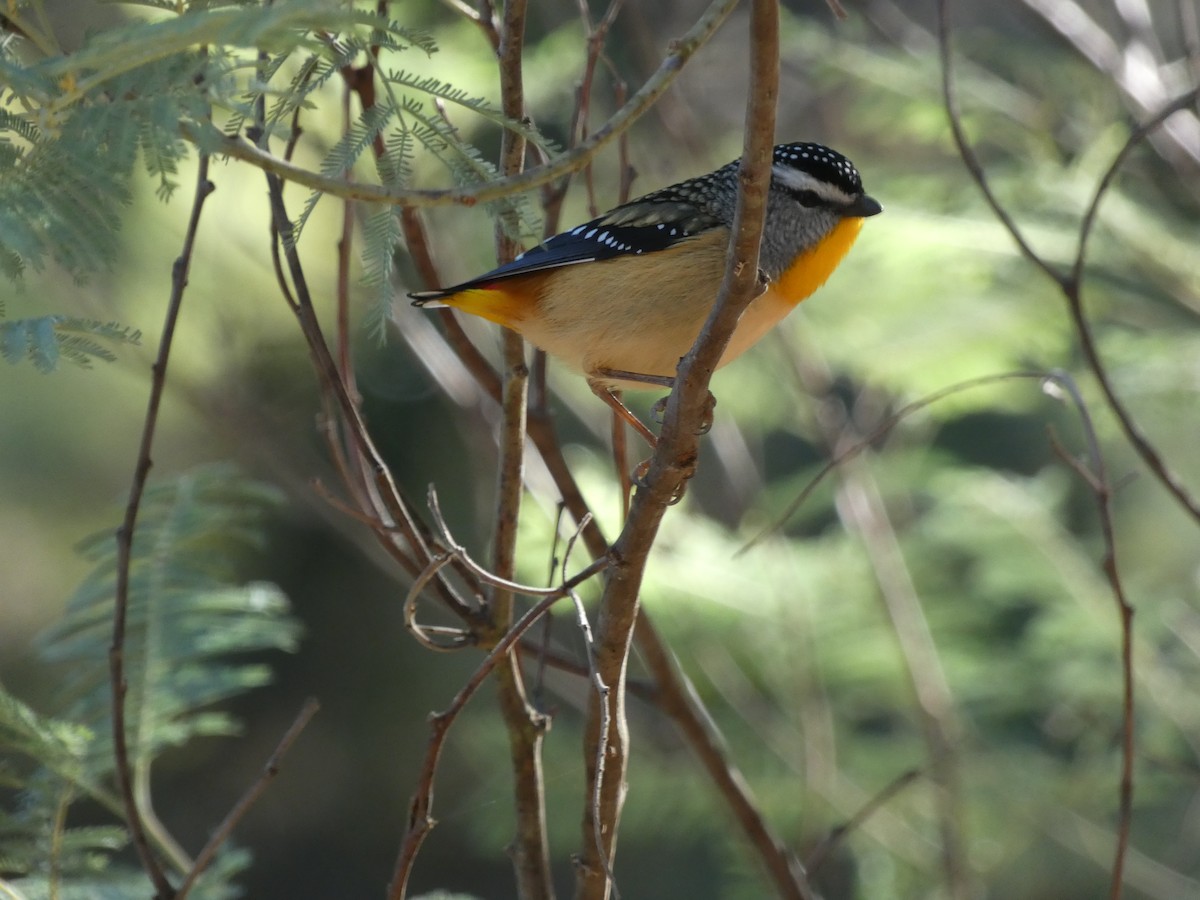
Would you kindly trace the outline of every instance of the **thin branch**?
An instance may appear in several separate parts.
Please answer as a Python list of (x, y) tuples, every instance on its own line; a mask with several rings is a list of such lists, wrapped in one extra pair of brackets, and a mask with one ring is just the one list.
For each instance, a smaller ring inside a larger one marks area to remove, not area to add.
[[(249, 163), (276, 177), (334, 196), (367, 201), (417, 207), (457, 205), (471, 206), (530, 190), (584, 168), (597, 152), (634, 124), (668, 88), (694, 54), (704, 46), (737, 5), (738, 0), (714, 0), (696, 23), (682, 38), (672, 42), (672, 50), (654, 73), (620, 110), (584, 142), (550, 163), (479, 186), (422, 190), (355, 182), (309, 170), (286, 161), (239, 137), (210, 132), (203, 136), (203, 143), (220, 145), (220, 154)], [(183, 123), (180, 130), (185, 139), (196, 142), (201, 138), (196, 123)]]
[(1070, 273), (1070, 281), (1077, 285), (1082, 283), (1086, 247), (1102, 200), (1131, 151), (1172, 116), (1200, 100), (1200, 86), (1181, 95), (1166, 105), (1153, 116), (1133, 129), (1126, 141), (1100, 180), (1081, 223), (1075, 260)]
[(1118, 396), (1102, 359), (1084, 309), (1083, 292), (1084, 263), (1087, 244), (1102, 198), (1125, 160), (1134, 147), (1172, 115), (1195, 102), (1200, 95), (1200, 87), (1178, 97), (1152, 118), (1133, 131), (1100, 181), (1081, 223), (1077, 253), (1069, 277), (1060, 282), (1084, 357), (1129, 442), (1156, 478), (1196, 522), (1200, 524), (1200, 504), (1166, 463), (1157, 449), (1147, 438), (1124, 403)]
[(734, 554), (735, 560), (756, 546), (766, 537), (782, 528), (786, 523), (803, 505), (823, 481), (841, 465), (854, 459), (875, 444), (900, 423), (914, 414), (952, 396), (976, 388), (1014, 380), (1029, 380), (1044, 381), (1048, 376), (1047, 372), (1015, 371), (964, 380), (933, 392), (903, 406), (887, 417), (866, 436), (848, 443), (844, 441), (824, 464), (776, 518), (743, 544)]
[(1101, 565), (1117, 606), (1121, 630), (1122, 688), (1122, 758), (1118, 791), (1118, 815), (1109, 894), (1110, 900), (1120, 900), (1132, 824), (1135, 749), (1134, 726), (1135, 706), (1133, 652), (1133, 609), (1126, 595), (1118, 563), (1115, 534), (1111, 505), (1112, 488), (1091, 417), (1074, 380), (1064, 373), (1054, 373), (1053, 383), (1067, 393), (1079, 416), (1088, 449), (1088, 462), (1086, 466), (1067, 453), (1054, 438), (1053, 443), (1061, 458), (1078, 473), (1095, 498), (1104, 548)]
[(1116, 393), (1097, 347), (1083, 308), (1082, 283), (1084, 252), (1100, 200), (1132, 147), (1174, 114), (1197, 100), (1200, 89), (1190, 91), (1168, 104), (1157, 114), (1133, 132), (1100, 182), (1081, 224), (1078, 250), (1070, 273), (1061, 272), (1039, 255), (1026, 240), (1015, 221), (992, 191), (983, 168), (967, 139), (960, 120), (952, 76), (949, 9), (949, 0), (937, 0), (937, 12), (943, 100), (954, 140), (961, 158), (994, 214), (1011, 236), (1024, 256), (1056, 284), (1063, 294), (1087, 364), (1099, 383), (1107, 403), (1119, 421), (1127, 439), (1154, 476), (1196, 522), (1200, 524), (1200, 505), (1166, 464), (1161, 455), (1146, 437)]
[(922, 775), (921, 769), (911, 769), (902, 773), (871, 798), (846, 821), (835, 828), (807, 855), (806, 862), (807, 869), (810, 876), (820, 868), (840, 844), (851, 834), (862, 826), (869, 818)]
[(949, 0), (937, 0), (937, 30), (940, 58), (943, 103), (947, 112), (952, 135), (960, 157), (979, 188), (992, 212), (1011, 236), (1022, 254), (1057, 284), (1063, 286), (1064, 276), (1041, 257), (1027, 241), (1014, 220), (992, 191), (984, 169), (967, 138), (961, 123), (953, 80), (951, 44), (951, 26), (949, 16)]
[(561, 597), (564, 589), (573, 589), (607, 566), (609, 561), (602, 555), (569, 579), (564, 572), (562, 585), (554, 588), (546, 588), (523, 584), (486, 570), (471, 558), (464, 547), (454, 539), (443, 516), (435, 489), (431, 485), (428, 494), (428, 501), (431, 512), (442, 533), (442, 539), (448, 547), (449, 554), (460, 559), (467, 570), (482, 583), (510, 592), (538, 598)]
[[(307, 342), (316, 371), (324, 389), (330, 392), (352, 440), (351, 446), (361, 457), (370, 477), (368, 486), (385, 527), (374, 532), (385, 547), (410, 574), (415, 576), (432, 557), (423, 532), (392, 478), (391, 474), (370, 437), (357, 406), (339, 375), (337, 364), (330, 352), (315, 311), (304, 270), (294, 242), (294, 232), (282, 196), (283, 184), (276, 176), (268, 174), (267, 178), (272, 215), (272, 226), (282, 245), (296, 300), (294, 311)], [(462, 618), (470, 620), (474, 609), (443, 580), (438, 579), (437, 584), (444, 601)], [(394, 543), (399, 534), (413, 555), (402, 550)]]
[(319, 710), (320, 704), (315, 698), (309, 698), (304, 704), (294, 721), (283, 735), (259, 774), (231, 809), (202, 849), (186, 878), (176, 894), (176, 900), (183, 900), (212, 861), (220, 847), (231, 835), (233, 831), (279, 773), (282, 760), (300, 734)]
[(450, 728), (459, 714), (497, 665), (533, 625), (557, 602), (570, 592), (565, 588), (556, 596), (545, 598), (524, 614), (491, 650), (477, 669), (456, 695), (448, 709), (431, 717), (432, 733), (426, 750), (426, 754), (411, 803), (408, 823), (388, 890), (388, 900), (403, 900), (407, 891), (407, 885), (415, 859), (425, 838), (436, 823), (431, 816), (434, 792), (434, 782), (442, 750)]
[[(551, 900), (554, 896), (546, 818), (542, 744), (550, 719), (529, 703), (518, 653), (509, 652), (496, 664), (499, 705), (508, 733), (516, 822), (516, 837), (509, 850), (514, 865), (518, 895), (526, 900)], [(511, 579), (515, 571), (520, 511), (523, 492), (528, 376), (523, 338), (506, 329), (502, 336), (501, 423), (494, 534), (492, 539), (493, 569), (502, 579)], [(526, 115), (522, 72), (527, 0), (506, 0), (500, 13), (496, 49), (502, 110), (507, 118), (520, 121)], [(480, 646), (488, 649), (513, 626), (514, 592), (493, 583), (487, 609), (488, 625), (479, 632)], [(498, 169), (501, 177), (518, 175), (524, 168), (526, 140), (517, 132), (508, 128), (502, 133)], [(516, 216), (503, 212), (496, 223), (495, 236), (498, 262), (512, 261), (521, 249), (513, 236), (517, 230)]]
[[(635, 497), (628, 520), (612, 551), (613, 565), (600, 606), (596, 638), (597, 672), (610, 691), (605, 711), (594, 695), (590, 696), (585, 734), (585, 757), (589, 795), (600, 782), (600, 811), (586, 810), (584, 818), (584, 844), (577, 869), (576, 900), (602, 900), (608, 896), (607, 871), (611, 868), (621, 809), (624, 800), (628, 747), (624, 683), (630, 643), (639, 605), (639, 592), (649, 553), (665, 511), (696, 468), (699, 429), (710, 403), (708, 383), (741, 313), (752, 298), (756, 280), (774, 133), (779, 68), (778, 5), (774, 0), (754, 0), (751, 19), (751, 74), (738, 202), (724, 278), (716, 303), (694, 347), (682, 360), (667, 407), (661, 436), (644, 484)], [(606, 714), (609, 722), (603, 778), (594, 763)], [(605, 838), (604, 856), (598, 856), (592, 840), (598, 813)]]
[(125, 715), (126, 706), (125, 648), (133, 547), (137, 519), (152, 463), (152, 452), (169, 359), (184, 292), (186, 288), (201, 214), (205, 200), (215, 189), (208, 177), (209, 155), (201, 153), (199, 158), (195, 193), (180, 255), (173, 265), (172, 284), (157, 355), (152, 367), (152, 379), (133, 478), (122, 525), (117, 532), (117, 567), (109, 664), (112, 693), (112, 735), (116, 775), (128, 827), (143, 868), (154, 885), (157, 900), (167, 900), (176, 894), (149, 844), (141, 813), (135, 800)]

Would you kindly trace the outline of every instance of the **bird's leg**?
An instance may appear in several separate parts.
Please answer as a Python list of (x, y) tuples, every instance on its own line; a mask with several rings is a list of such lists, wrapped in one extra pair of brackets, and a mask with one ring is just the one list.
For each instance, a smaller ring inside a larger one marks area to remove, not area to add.
[[(623, 523), (628, 517), (633, 484), (628, 468), (627, 443), (627, 432), (624, 419), (614, 408), (611, 420), (611, 443), (615, 467), (619, 478), (620, 500)], [(620, 403), (620, 391), (613, 391), (614, 398)]]
[[(589, 386), (595, 395), (605, 402), (613, 411), (618, 416), (627, 423), (640, 435), (644, 438), (652, 449), (657, 448), (657, 436), (625, 405), (616, 392), (600, 379), (616, 378), (621, 380), (644, 381), (654, 384), (662, 384), (661, 376), (647, 376), (607, 369), (599, 369), (588, 380)], [(667, 379), (672, 384), (674, 379)]]

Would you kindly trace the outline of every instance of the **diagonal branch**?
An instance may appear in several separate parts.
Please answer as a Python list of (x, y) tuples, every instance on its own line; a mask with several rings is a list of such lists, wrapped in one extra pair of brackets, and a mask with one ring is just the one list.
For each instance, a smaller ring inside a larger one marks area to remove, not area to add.
[[(742, 311), (751, 300), (758, 270), (758, 256), (769, 182), (778, 86), (778, 4), (773, 0), (755, 0), (752, 11), (751, 79), (737, 209), (725, 275), (717, 301), (696, 343), (679, 365), (675, 387), (668, 401), (660, 440), (647, 474), (645, 488), (637, 492), (626, 525), (612, 550), (612, 566), (600, 606), (595, 649), (597, 676), (610, 689), (606, 702), (590, 694), (585, 737), (588, 796), (599, 796), (599, 810), (585, 809), (583, 848), (578, 857), (576, 900), (606, 900), (611, 888), (607, 874), (611, 870), (625, 786), (629, 742), (625, 711), (625, 680), (631, 639), (639, 607), (639, 592), (648, 556), (666, 508), (678, 495), (697, 465), (699, 427), (709, 402), (708, 383)], [(605, 840), (604, 848), (595, 848), (596, 817)], [(602, 775), (595, 764), (598, 749), (604, 750), (605, 768)], [(601, 747), (602, 725), (608, 722), (607, 747)]]
[(737, 5), (738, 0), (714, 0), (696, 23), (682, 38), (672, 42), (672, 50), (658, 68), (629, 101), (587, 139), (552, 162), (482, 185), (441, 189), (421, 190), (349, 181), (298, 166), (238, 137), (212, 132), (202, 135), (194, 122), (181, 124), (181, 133), (189, 141), (218, 146), (221, 154), (247, 162), (275, 176), (333, 196), (412, 207), (470, 205), (492, 201), (533, 189), (584, 168), (600, 149), (615, 140), (628, 129), (662, 96), (695, 53), (706, 44)]
[(294, 721), (283, 735), (258, 776), (238, 800), (211, 836), (198, 856), (176, 895), (177, 900), (183, 900), (215, 857), (218, 850), (273, 780), (277, 777), (282, 759), (319, 709), (319, 702), (310, 697), (304, 704)]
[(1196, 522), (1200, 524), (1200, 504), (1184, 486), (1134, 420), (1132, 415), (1117, 395), (1099, 352), (1084, 310), (1082, 283), (1084, 252), (1100, 201), (1120, 166), (1132, 148), (1168, 118), (1196, 101), (1200, 88), (1190, 91), (1168, 104), (1157, 114), (1133, 132), (1100, 182), (1081, 224), (1077, 256), (1069, 273), (1060, 272), (1033, 249), (1010, 214), (998, 200), (991, 188), (982, 165), (966, 137), (960, 120), (952, 77), (949, 8), (949, 0), (938, 0), (937, 11), (943, 99), (953, 137), (961, 159), (995, 215), (1014, 240), (1022, 255), (1046, 275), (1063, 293), (1088, 366), (1096, 378), (1110, 408), (1119, 421), (1128, 441), (1154, 476)]
[(441, 753), (451, 726), (466, 705), (502, 659), (506, 657), (533, 625), (559, 600), (571, 594), (574, 584), (578, 583), (577, 577), (564, 582), (557, 591), (544, 598), (521, 617), (499, 640), (470, 678), (458, 692), (446, 710), (431, 717), (432, 731), (415, 792), (410, 804), (409, 819), (388, 890), (388, 900), (402, 900), (406, 895), (408, 881), (418, 852), (426, 837), (436, 823), (431, 816), (434, 784)]

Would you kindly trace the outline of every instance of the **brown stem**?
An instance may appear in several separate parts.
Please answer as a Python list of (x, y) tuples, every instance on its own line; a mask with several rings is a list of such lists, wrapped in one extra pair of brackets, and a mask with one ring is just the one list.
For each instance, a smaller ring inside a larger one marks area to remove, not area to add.
[[(531, 900), (552, 900), (554, 893), (550, 867), (545, 807), (542, 744), (550, 720), (529, 703), (519, 655), (510, 651), (496, 664), (499, 703), (508, 733), (513, 776), (517, 834), (511, 849), (519, 896)], [(493, 573), (504, 579), (513, 579), (523, 490), (528, 376), (523, 339), (507, 329), (503, 334), (502, 415), (493, 556)], [(502, 9), (497, 50), (502, 108), (506, 116), (517, 121), (524, 118), (523, 61), (526, 0), (509, 0)], [(495, 586), (490, 593), (488, 630), (480, 636), (481, 647), (488, 648), (507, 634), (513, 622), (513, 594)], [(499, 168), (502, 175), (513, 175), (523, 170), (526, 141), (514, 131), (506, 130), (502, 135)], [(515, 215), (501, 215), (496, 228), (497, 257), (501, 263), (513, 260), (520, 248), (513, 236), (518, 228)]]
[(259, 775), (234, 805), (202, 849), (176, 895), (176, 900), (183, 900), (212, 861), (220, 847), (231, 835), (235, 828), (277, 775), (283, 758), (312, 718), (319, 710), (320, 705), (316, 699), (311, 698), (306, 701), (294, 721), (281, 738)]
[(570, 588), (565, 583), (557, 595), (544, 598), (521, 617), (498, 641), (469, 680), (465, 683), (446, 710), (431, 717), (432, 732), (419, 778), (410, 805), (409, 819), (387, 894), (388, 900), (403, 900), (406, 894), (408, 880), (421, 845), (436, 822), (431, 816), (434, 784), (441, 753), (451, 725), (478, 689), (501, 661), (509, 656), (511, 649), (551, 606), (569, 593)]
[[(611, 887), (606, 873), (611, 871), (621, 810), (626, 790), (625, 775), (628, 762), (628, 733), (625, 715), (625, 681), (630, 644), (639, 606), (639, 591), (648, 555), (665, 511), (695, 470), (698, 452), (698, 432), (709, 403), (708, 383), (742, 311), (752, 298), (758, 267), (758, 255), (769, 180), (778, 87), (778, 5), (776, 0), (755, 0), (752, 10), (751, 80), (737, 210), (725, 275), (717, 301), (693, 349), (682, 359), (666, 410), (662, 432), (646, 478), (646, 487), (636, 493), (628, 520), (611, 553), (613, 563), (600, 605), (596, 639), (597, 676), (609, 688), (606, 711), (595, 694), (590, 695), (585, 735), (588, 796), (599, 795), (599, 810), (586, 807), (576, 883), (576, 900), (607, 900)], [(604, 722), (610, 724), (602, 783), (595, 761)], [(598, 829), (593, 817), (599, 817), (599, 830), (606, 840), (601, 859), (592, 837)]]
[(1134, 421), (1132, 415), (1117, 395), (1097, 347), (1083, 308), (1082, 283), (1084, 250), (1100, 199), (1129, 151), (1170, 116), (1193, 103), (1200, 94), (1200, 88), (1190, 91), (1168, 104), (1154, 117), (1134, 131), (1101, 181), (1081, 225), (1078, 251), (1071, 273), (1060, 272), (1033, 249), (1006, 208), (1000, 203), (991, 188), (982, 165), (967, 139), (961, 123), (952, 76), (949, 8), (949, 0), (938, 0), (937, 12), (943, 100), (958, 153), (993, 213), (1014, 240), (1023, 256), (1033, 264), (1063, 292), (1087, 364), (1099, 383), (1108, 405), (1118, 419), (1128, 441), (1154, 476), (1196, 522), (1200, 524), (1200, 504), (1193, 498)]
[(173, 266), (172, 285), (157, 355), (152, 367), (152, 379), (133, 478), (122, 524), (117, 532), (117, 566), (109, 666), (113, 698), (111, 707), (115, 772), (129, 830), (143, 868), (154, 885), (156, 900), (167, 900), (176, 894), (149, 843), (141, 812), (135, 799), (125, 716), (126, 709), (125, 650), (133, 544), (137, 519), (152, 463), (151, 455), (174, 335), (189, 274), (200, 217), (205, 200), (215, 189), (208, 177), (209, 155), (201, 153), (199, 159), (195, 194), (181, 252)]
[(1122, 756), (1118, 792), (1118, 816), (1109, 895), (1110, 900), (1120, 900), (1132, 824), (1135, 749), (1134, 724), (1133, 608), (1128, 600), (1118, 564), (1115, 531), (1111, 508), (1112, 488), (1091, 417), (1074, 381), (1067, 377), (1055, 377), (1055, 381), (1070, 397), (1080, 417), (1088, 450), (1086, 465), (1065, 452), (1055, 439), (1054, 446), (1060, 457), (1074, 469), (1091, 491), (1096, 502), (1104, 549), (1101, 565), (1118, 609), (1121, 632), (1122, 690)]
[(184, 123), (179, 127), (185, 140), (208, 144), (215, 141), (221, 146), (220, 153), (249, 163), (275, 176), (333, 196), (416, 207), (458, 205), (473, 206), (537, 188), (571, 173), (580, 171), (597, 152), (634, 124), (665, 92), (685, 65), (712, 36), (737, 5), (738, 0), (714, 0), (691, 29), (672, 45), (672, 50), (654, 73), (621, 109), (617, 112), (586, 141), (548, 163), (483, 185), (425, 190), (348, 181), (298, 166), (236, 136), (229, 137), (210, 132), (201, 138), (195, 125)]

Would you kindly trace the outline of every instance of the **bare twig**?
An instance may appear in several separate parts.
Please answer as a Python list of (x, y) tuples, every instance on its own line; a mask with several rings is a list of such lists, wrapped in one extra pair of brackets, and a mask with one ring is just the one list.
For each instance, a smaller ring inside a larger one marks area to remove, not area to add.
[(1131, 831), (1134, 782), (1133, 770), (1135, 757), (1134, 724), (1133, 608), (1127, 599), (1118, 564), (1114, 526), (1111, 507), (1112, 488), (1090, 414), (1073, 379), (1064, 373), (1054, 373), (1048, 381), (1064, 391), (1069, 397), (1079, 416), (1088, 450), (1086, 466), (1066, 451), (1051, 434), (1054, 446), (1061, 458), (1078, 473), (1095, 498), (1104, 548), (1101, 566), (1109, 585), (1118, 609), (1121, 631), (1122, 687), (1122, 759), (1118, 795), (1118, 815), (1109, 894), (1110, 900), (1120, 900)]
[(319, 702), (314, 698), (309, 698), (304, 704), (294, 721), (283, 735), (258, 776), (234, 805), (197, 856), (195, 862), (176, 895), (177, 900), (183, 900), (212, 861), (220, 847), (231, 835), (233, 831), (278, 774), (282, 760), (300, 734), (320, 708)]
[[(272, 227), (282, 244), (284, 257), (294, 290), (295, 304), (294, 309), (323, 389), (329, 392), (348, 432), (353, 450), (362, 457), (362, 464), (369, 475), (368, 488), (384, 527), (374, 530), (381, 543), (410, 575), (416, 576), (432, 557), (422, 528), (401, 495), (368, 432), (355, 402), (339, 375), (337, 363), (330, 352), (314, 308), (303, 266), (295, 245), (292, 223), (288, 217), (282, 194), (283, 184), (276, 176), (267, 174), (272, 214)], [(474, 614), (471, 606), (441, 578), (436, 582), (443, 600), (462, 618), (469, 620)], [(404, 548), (396, 543), (398, 537), (404, 540)]]
[(428, 494), (429, 508), (440, 530), (449, 554), (460, 559), (466, 569), (480, 582), (505, 591), (538, 598), (561, 597), (564, 589), (573, 589), (607, 566), (608, 562), (602, 554), (577, 574), (568, 578), (564, 569), (562, 586), (552, 588), (545, 588), (523, 584), (486, 570), (471, 558), (464, 547), (453, 538), (441, 510), (436, 491), (431, 484)]
[(149, 843), (140, 810), (135, 799), (125, 716), (126, 708), (125, 648), (133, 545), (138, 515), (152, 463), (152, 451), (172, 344), (191, 265), (199, 222), (204, 203), (215, 187), (208, 178), (209, 155), (201, 153), (199, 158), (195, 194), (181, 252), (173, 266), (172, 285), (157, 355), (152, 367), (152, 379), (133, 478), (122, 524), (117, 533), (117, 568), (109, 663), (112, 692), (112, 736), (117, 780), (131, 837), (145, 871), (154, 885), (157, 900), (166, 900), (176, 894)]
[(1087, 364), (1099, 383), (1108, 404), (1119, 421), (1128, 441), (1154, 476), (1196, 522), (1200, 524), (1200, 505), (1166, 464), (1161, 455), (1140, 429), (1127, 408), (1117, 395), (1097, 347), (1083, 307), (1082, 280), (1085, 247), (1100, 201), (1120, 165), (1133, 147), (1172, 115), (1195, 102), (1200, 93), (1200, 88), (1190, 91), (1163, 107), (1161, 111), (1133, 132), (1099, 184), (1081, 224), (1078, 249), (1071, 272), (1060, 272), (1033, 249), (1010, 214), (993, 193), (982, 165), (967, 139), (961, 124), (952, 76), (949, 7), (950, 0), (937, 0), (938, 27), (943, 99), (952, 133), (960, 157), (994, 214), (1014, 240), (1023, 256), (1045, 274), (1063, 293)]
[[(612, 549), (613, 564), (600, 607), (596, 638), (597, 673), (609, 689), (606, 713), (595, 696), (590, 696), (585, 741), (589, 795), (600, 782), (600, 809), (584, 811), (584, 843), (577, 870), (577, 900), (601, 900), (609, 895), (608, 879), (625, 792), (625, 773), (628, 760), (628, 737), (624, 705), (624, 682), (631, 637), (637, 617), (639, 591), (648, 555), (666, 509), (695, 469), (698, 446), (697, 432), (709, 401), (708, 383), (740, 315), (752, 297), (769, 178), (778, 85), (778, 7), (774, 0), (755, 0), (752, 13), (751, 82), (737, 212), (725, 276), (718, 299), (696, 343), (682, 361), (667, 407), (662, 434), (646, 479), (646, 487), (636, 494), (626, 526)], [(610, 722), (603, 778), (595, 767), (595, 756), (606, 714)], [(601, 820), (605, 844), (601, 857), (592, 842), (597, 814)]]
[(563, 585), (557, 595), (543, 599), (523, 615), (495, 645), (469, 680), (465, 683), (446, 710), (431, 717), (432, 732), (421, 771), (411, 803), (407, 829), (398, 855), (388, 893), (388, 900), (402, 900), (406, 894), (408, 880), (419, 849), (425, 838), (437, 822), (431, 817), (434, 783), (442, 749), (450, 728), (458, 715), (497, 665), (551, 606), (569, 593), (570, 589)]
[(937, 0), (938, 34), (943, 102), (947, 112), (952, 135), (960, 157), (993, 213), (1009, 233), (1025, 258), (1043, 271), (1047, 277), (1059, 285), (1063, 284), (1064, 276), (1042, 258), (1027, 241), (1015, 221), (993, 192), (982, 165), (967, 138), (961, 124), (954, 85), (951, 46), (951, 26), (949, 16), (949, 0)]
[[(518, 895), (529, 900), (552, 900), (554, 892), (550, 866), (544, 791), (542, 744), (550, 719), (529, 703), (518, 653), (508, 652), (496, 665), (499, 705), (508, 733), (516, 818), (516, 837), (510, 849), (516, 875)], [(495, 523), (492, 545), (494, 572), (503, 579), (513, 578), (521, 502), (524, 486), (524, 464), (528, 376), (523, 338), (507, 329), (502, 335), (503, 365), (501, 388), (501, 423)], [(502, 110), (509, 119), (522, 120), (525, 114), (522, 64), (526, 13), (526, 0), (507, 0), (500, 14), (496, 49)], [(487, 610), (488, 626), (479, 633), (480, 645), (488, 649), (512, 627), (514, 598), (511, 590), (493, 583)], [(498, 169), (502, 176), (514, 176), (524, 168), (526, 141), (516, 131), (507, 128), (502, 135)], [(496, 222), (497, 258), (502, 264), (515, 258), (520, 248), (513, 236), (517, 229), (516, 217), (510, 212), (502, 214)]]
[(873, 796), (845, 822), (835, 828), (815, 847), (807, 854), (806, 863), (808, 872), (811, 876), (822, 866), (836, 848), (851, 834), (865, 823), (870, 817), (921, 776), (921, 769), (910, 769), (901, 774)]
[(900, 408), (886, 418), (866, 436), (850, 442), (843, 441), (836, 452), (817, 472), (777, 517), (740, 547), (734, 555), (735, 559), (758, 545), (765, 537), (779, 530), (801, 507), (824, 480), (841, 465), (852, 460), (877, 442), (901, 422), (915, 413), (951, 396), (979, 387), (1015, 380), (1033, 380), (1044, 381), (1047, 377), (1047, 372), (1017, 371), (968, 379), (933, 392)]
[[(241, 138), (209, 133), (202, 138), (205, 144), (218, 143), (221, 154), (247, 162), (275, 176), (333, 196), (416, 207), (479, 204), (533, 189), (571, 173), (580, 171), (597, 152), (624, 132), (661, 97), (688, 61), (712, 36), (736, 6), (739, 0), (714, 0), (696, 24), (681, 38), (672, 43), (672, 51), (653, 74), (622, 108), (584, 142), (550, 163), (479, 186), (421, 190), (348, 181), (341, 177), (325, 175), (290, 163)], [(194, 143), (200, 136), (194, 124), (183, 123), (180, 134)]]
[(1117, 418), (1128, 441), (1157, 479), (1196, 522), (1200, 524), (1200, 505), (1165, 461), (1134, 420), (1129, 410), (1119, 397), (1101, 357), (1084, 308), (1083, 293), (1084, 262), (1087, 244), (1100, 202), (1124, 161), (1135, 146), (1173, 114), (1195, 102), (1200, 95), (1200, 89), (1195, 89), (1177, 98), (1152, 118), (1133, 131), (1100, 181), (1081, 223), (1076, 256), (1069, 276), (1060, 283), (1086, 361), (1101, 388), (1109, 407)]
[(1134, 128), (1097, 185), (1091, 201), (1081, 222), (1076, 255), (1069, 279), (1077, 285), (1082, 283), (1086, 246), (1102, 200), (1131, 151), (1170, 117), (1200, 100), (1200, 86), (1184, 93), (1168, 103), (1153, 116)]

